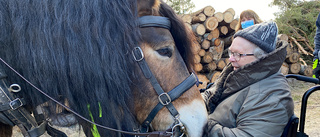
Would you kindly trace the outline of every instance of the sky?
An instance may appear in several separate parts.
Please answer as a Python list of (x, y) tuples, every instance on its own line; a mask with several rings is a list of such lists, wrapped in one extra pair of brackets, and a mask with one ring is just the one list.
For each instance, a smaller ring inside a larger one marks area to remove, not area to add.
[(195, 9), (194, 7), (193, 12), (197, 11), (207, 6), (212, 6), (215, 10), (217, 12), (223, 12), (229, 8), (233, 8), (235, 11), (235, 18), (239, 18), (241, 12), (245, 10), (250, 9), (256, 12), (260, 18), (264, 21), (273, 20), (275, 19), (275, 16), (272, 14), (280, 11), (278, 7), (276, 6), (269, 7), (269, 4), (274, 0), (190, 0), (195, 4)]

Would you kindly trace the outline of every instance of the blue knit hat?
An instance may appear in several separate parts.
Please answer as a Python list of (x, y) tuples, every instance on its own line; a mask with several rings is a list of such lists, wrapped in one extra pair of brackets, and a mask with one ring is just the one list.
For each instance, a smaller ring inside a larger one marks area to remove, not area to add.
[(235, 32), (234, 38), (236, 38), (238, 36), (242, 37), (258, 46), (259, 47), (266, 52), (269, 53), (275, 50), (276, 46), (277, 37), (278, 33), (278, 29), (276, 23), (271, 21), (267, 22), (265, 22), (251, 26), (242, 30), (239, 30), (236, 34)]

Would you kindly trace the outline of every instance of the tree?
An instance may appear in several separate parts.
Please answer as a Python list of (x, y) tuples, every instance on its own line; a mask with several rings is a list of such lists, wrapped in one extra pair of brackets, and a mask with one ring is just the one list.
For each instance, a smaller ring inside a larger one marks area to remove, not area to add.
[[(279, 30), (279, 34), (286, 34), (291, 37), (295, 38), (304, 48), (304, 49), (310, 53), (314, 52), (313, 51), (314, 45), (314, 39), (316, 28), (315, 22), (320, 11), (320, 1), (316, 0), (317, 1), (311, 1), (291, 0), (273, 0), (273, 2), (269, 5), (272, 6), (278, 6), (281, 10), (280, 12), (275, 14), (276, 17), (275, 22), (277, 23)], [(308, 61), (308, 62), (312, 62), (312, 56), (308, 56), (302, 55), (302, 58)]]
[(195, 4), (192, 2), (191, 1), (191, 0), (164, 0), (164, 2), (165, 2), (170, 6), (172, 7), (174, 11), (178, 14), (185, 14), (192, 13), (190, 12), (194, 9), (192, 8), (195, 8)]

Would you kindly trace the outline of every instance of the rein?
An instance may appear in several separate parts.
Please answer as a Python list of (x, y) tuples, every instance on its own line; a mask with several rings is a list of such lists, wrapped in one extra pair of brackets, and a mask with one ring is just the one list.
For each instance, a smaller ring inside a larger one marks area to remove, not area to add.
[[(47, 97), (54, 102), (61, 106), (88, 123), (93, 124), (101, 128), (120, 133), (131, 135), (139, 136), (158, 137), (166, 137), (173, 136), (176, 129), (183, 132), (181, 136), (185, 135), (184, 134), (185, 127), (181, 122), (179, 116), (180, 116), (178, 112), (171, 102), (178, 98), (183, 94), (183, 93), (199, 82), (197, 76), (193, 73), (181, 83), (173, 89), (167, 93), (163, 91), (160, 85), (152, 73), (146, 61), (145, 61), (143, 53), (140, 47), (135, 47), (132, 52), (134, 59), (139, 65), (144, 75), (151, 83), (158, 95), (159, 102), (150, 113), (146, 119), (141, 126), (140, 133), (127, 131), (119, 130), (101, 125), (90, 120), (84, 117), (58, 101), (53, 98), (44, 92), (29, 81), (13, 68), (6, 62), (1, 58), (0, 59), (4, 64), (21, 78), (38, 91)], [(175, 122), (171, 129), (169, 129), (166, 131), (158, 131), (148, 132), (150, 125), (152, 121), (156, 115), (163, 107), (166, 107), (174, 118)], [(144, 16), (139, 18), (139, 28), (152, 27), (159, 27), (167, 29), (170, 29), (171, 23), (169, 19), (165, 17), (157, 16)]]

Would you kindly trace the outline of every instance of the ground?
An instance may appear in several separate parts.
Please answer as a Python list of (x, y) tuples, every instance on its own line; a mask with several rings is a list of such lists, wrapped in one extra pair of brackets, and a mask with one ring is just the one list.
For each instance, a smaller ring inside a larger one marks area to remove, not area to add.
[[(309, 96), (307, 104), (304, 132), (311, 137), (320, 137), (320, 130), (319, 132), (320, 126), (320, 91), (315, 91)], [(288, 79), (291, 89), (292, 93), (292, 97), (293, 97), (295, 105), (295, 113), (297, 117), (300, 117), (301, 105), (301, 103), (302, 97), (305, 91), (314, 86), (316, 86), (315, 84), (303, 82), (293, 79)]]
[[(310, 95), (309, 99), (308, 99), (306, 116), (305, 127), (305, 133), (311, 137), (320, 137), (320, 130), (319, 132), (320, 126), (320, 91), (316, 91)], [(305, 91), (314, 86), (316, 86), (315, 84), (303, 82), (293, 79), (288, 79), (289, 84), (291, 88), (292, 94), (293, 100), (294, 98), (295, 108), (295, 113), (297, 117), (300, 117), (301, 103), (302, 97)], [(77, 125), (67, 128), (60, 128), (60, 130), (65, 132), (69, 137), (84, 137), (84, 133), (80, 130), (78, 125)], [(20, 132), (20, 131), (16, 126), (15, 128), (13, 137), (23, 137)], [(41, 136), (42, 137), (48, 137), (50, 136), (46, 134)]]

